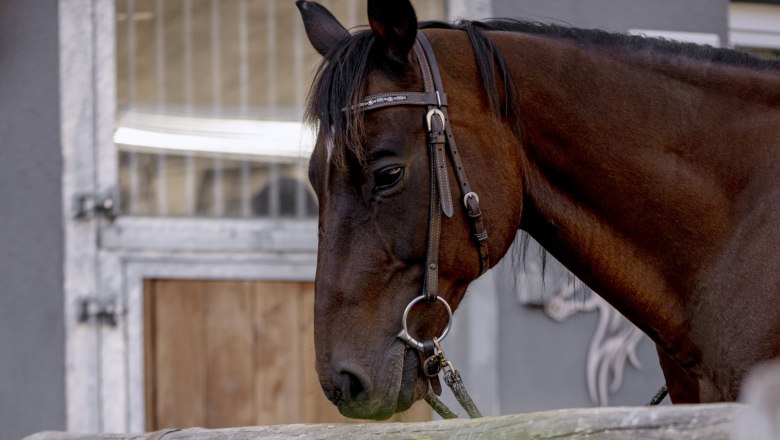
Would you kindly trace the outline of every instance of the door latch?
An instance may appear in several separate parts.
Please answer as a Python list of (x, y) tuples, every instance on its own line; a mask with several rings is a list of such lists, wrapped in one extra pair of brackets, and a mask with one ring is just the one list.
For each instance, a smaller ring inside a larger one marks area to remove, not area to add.
[(81, 219), (90, 219), (96, 216), (102, 216), (112, 221), (118, 214), (119, 209), (118, 202), (118, 197), (116, 189), (112, 188), (100, 193), (86, 193), (77, 195), (76, 200), (76, 218)]
[(126, 314), (126, 309), (115, 300), (100, 299), (93, 297), (84, 297), (79, 300), (79, 323), (95, 323), (112, 327), (117, 327), (120, 318)]

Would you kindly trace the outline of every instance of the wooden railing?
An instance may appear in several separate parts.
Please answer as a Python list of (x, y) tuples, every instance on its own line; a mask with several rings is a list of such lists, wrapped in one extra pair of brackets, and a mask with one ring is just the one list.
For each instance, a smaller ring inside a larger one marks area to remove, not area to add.
[(691, 439), (730, 440), (737, 420), (749, 407), (740, 404), (685, 405), (652, 407), (628, 407), (569, 409), (474, 419), (461, 419), (414, 423), (330, 424), (302, 424), (208, 430), (196, 428), (177, 430), (164, 430), (153, 433), (133, 434), (78, 434), (55, 432), (43, 432), (28, 437), (23, 440), (139, 440), (228, 439), (239, 440), (262, 439), (377, 439), (493, 439), (497, 438), (518, 439), (654, 439)]

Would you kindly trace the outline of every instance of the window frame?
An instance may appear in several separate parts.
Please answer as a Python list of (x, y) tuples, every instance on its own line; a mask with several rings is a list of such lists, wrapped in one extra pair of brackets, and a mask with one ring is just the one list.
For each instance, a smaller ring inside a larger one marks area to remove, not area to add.
[(780, 5), (749, 3), (733, 3), (729, 4), (729, 41), (731, 46), (743, 48), (772, 49), (780, 49)]

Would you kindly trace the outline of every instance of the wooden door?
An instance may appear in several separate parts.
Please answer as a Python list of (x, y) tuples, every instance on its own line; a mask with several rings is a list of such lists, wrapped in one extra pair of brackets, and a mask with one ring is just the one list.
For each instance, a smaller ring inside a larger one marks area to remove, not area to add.
[[(171, 427), (200, 427), (211, 428), (296, 423), (347, 422), (321, 392), (314, 368), (313, 327), (313, 283), (241, 281), (147, 280), (144, 286), (145, 321), (146, 427), (148, 431)], [(412, 421), (431, 420), (431, 409), (421, 402), (395, 420)]]

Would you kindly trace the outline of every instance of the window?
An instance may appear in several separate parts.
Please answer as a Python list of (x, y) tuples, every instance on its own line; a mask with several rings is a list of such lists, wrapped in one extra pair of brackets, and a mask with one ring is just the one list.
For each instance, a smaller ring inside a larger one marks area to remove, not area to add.
[[(315, 218), (316, 200), (307, 180), (306, 168), (314, 137), (301, 126), (304, 99), (320, 56), (310, 47), (293, 0), (116, 0), (118, 121), (114, 141), (118, 148), (120, 207), (122, 215), (138, 216)], [(348, 28), (366, 22), (366, 1), (333, 0), (324, 2)], [(419, 19), (444, 18), (444, 0), (417, 0)]]
[(729, 21), (730, 41), (734, 47), (749, 51), (759, 56), (772, 57), (780, 57), (780, 6), (767, 4), (747, 3), (730, 3)]

